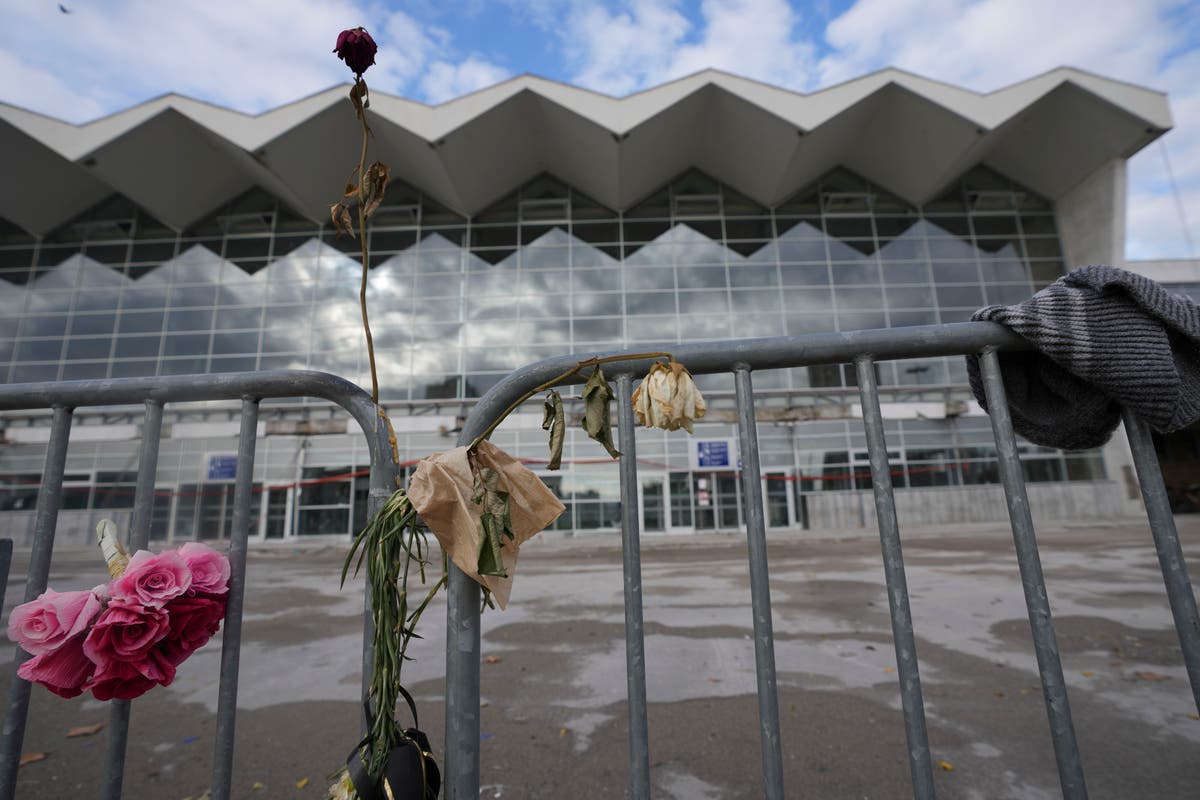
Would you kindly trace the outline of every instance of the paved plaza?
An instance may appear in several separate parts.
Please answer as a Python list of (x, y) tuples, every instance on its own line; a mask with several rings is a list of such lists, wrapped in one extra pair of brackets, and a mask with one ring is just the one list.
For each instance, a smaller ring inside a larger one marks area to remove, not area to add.
[[(483, 615), (482, 798), (620, 798), (628, 787), (621, 559), (618, 536), (546, 534), (523, 548), (510, 609)], [(1040, 524), (1039, 541), (1090, 793), (1093, 798), (1193, 798), (1200, 783), (1200, 732), (1147, 526), (1136, 520), (1094, 524)], [(1055, 798), (1060, 794), (1011, 536), (1003, 525), (902, 530), (933, 757), (941, 798)], [(812, 798), (897, 798), (911, 795), (881, 559), (874, 531), (773, 533), (770, 556), (787, 795)], [(701, 800), (761, 797), (760, 759), (747, 560), (741, 536), (659, 537), (645, 539), (643, 556), (651, 773), (656, 797)], [(362, 597), (356, 589), (337, 587), (344, 544), (255, 545), (249, 559), (234, 798), (322, 798), (325, 781), (357, 739)], [(184, 663), (173, 686), (156, 689), (134, 703), (125, 797), (179, 800), (205, 791), (212, 757), (220, 641), (215, 641)], [(101, 774), (105, 732), (67, 739), (68, 728), (107, 721), (107, 706), (88, 698), (62, 700), (35, 686), (25, 751), (47, 757), (22, 769), (18, 798), (93, 796)], [(406, 676), (440, 756), (441, 746), (444, 605), (428, 612)], [(88, 550), (56, 553), (50, 584), (60, 590), (87, 588), (101, 581), (104, 565)], [(1179, 518), (1193, 577), (1200, 571), (1200, 518)], [(25, 558), (17, 554), (7, 607), (22, 595)]]

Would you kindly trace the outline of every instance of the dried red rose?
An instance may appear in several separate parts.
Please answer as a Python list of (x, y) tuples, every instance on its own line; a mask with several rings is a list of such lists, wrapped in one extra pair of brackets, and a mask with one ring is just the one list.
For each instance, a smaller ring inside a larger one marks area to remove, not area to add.
[(374, 59), (377, 51), (377, 45), (367, 31), (361, 27), (344, 30), (339, 34), (334, 52), (355, 74), (360, 79), (367, 68), (375, 63)]

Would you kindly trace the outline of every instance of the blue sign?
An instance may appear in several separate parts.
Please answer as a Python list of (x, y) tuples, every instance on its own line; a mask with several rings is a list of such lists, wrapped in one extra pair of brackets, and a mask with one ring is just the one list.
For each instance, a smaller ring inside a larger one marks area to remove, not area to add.
[(210, 455), (208, 461), (207, 480), (232, 480), (236, 478), (237, 466), (237, 455)]
[(712, 441), (697, 441), (697, 461), (699, 468), (710, 467), (715, 468), (731, 466), (729, 447), (729, 442), (721, 440)]

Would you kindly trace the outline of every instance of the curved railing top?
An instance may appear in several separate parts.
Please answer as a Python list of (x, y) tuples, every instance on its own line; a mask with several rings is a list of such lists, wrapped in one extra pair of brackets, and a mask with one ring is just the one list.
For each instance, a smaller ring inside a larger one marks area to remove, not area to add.
[[(981, 351), (990, 347), (1001, 349), (1030, 349), (1030, 342), (1001, 325), (991, 322), (966, 322), (923, 326), (705, 342), (692, 344), (667, 344), (627, 350), (560, 356), (533, 363), (508, 375), (485, 393), (472, 410), (459, 436), (459, 445), (469, 444), (501, 413), (525, 393), (571, 369), (583, 358), (609, 358), (627, 353), (633, 355), (657, 350), (670, 353), (694, 375), (727, 371), (731, 358), (752, 370), (759, 370), (851, 362), (865, 353), (878, 360), (959, 355)], [(605, 369), (613, 375), (628, 373), (639, 375), (646, 373), (656, 358), (635, 358), (606, 365)], [(563, 384), (584, 383), (587, 378), (585, 371), (563, 380)]]

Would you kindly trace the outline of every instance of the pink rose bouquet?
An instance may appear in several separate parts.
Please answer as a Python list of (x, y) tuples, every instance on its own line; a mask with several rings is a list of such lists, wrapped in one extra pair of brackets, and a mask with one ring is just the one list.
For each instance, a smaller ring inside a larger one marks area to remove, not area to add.
[(230, 567), (228, 558), (202, 543), (188, 542), (176, 550), (156, 554), (140, 550), (127, 560), (121, 555), (108, 555), (113, 580), (92, 590), (60, 593), (48, 588), (41, 596), (12, 610), (7, 635), (33, 656), (20, 667), (18, 675), (68, 699), (89, 690), (99, 700), (136, 698), (156, 685), (170, 685), (179, 665), (217, 633), (225, 613)]

